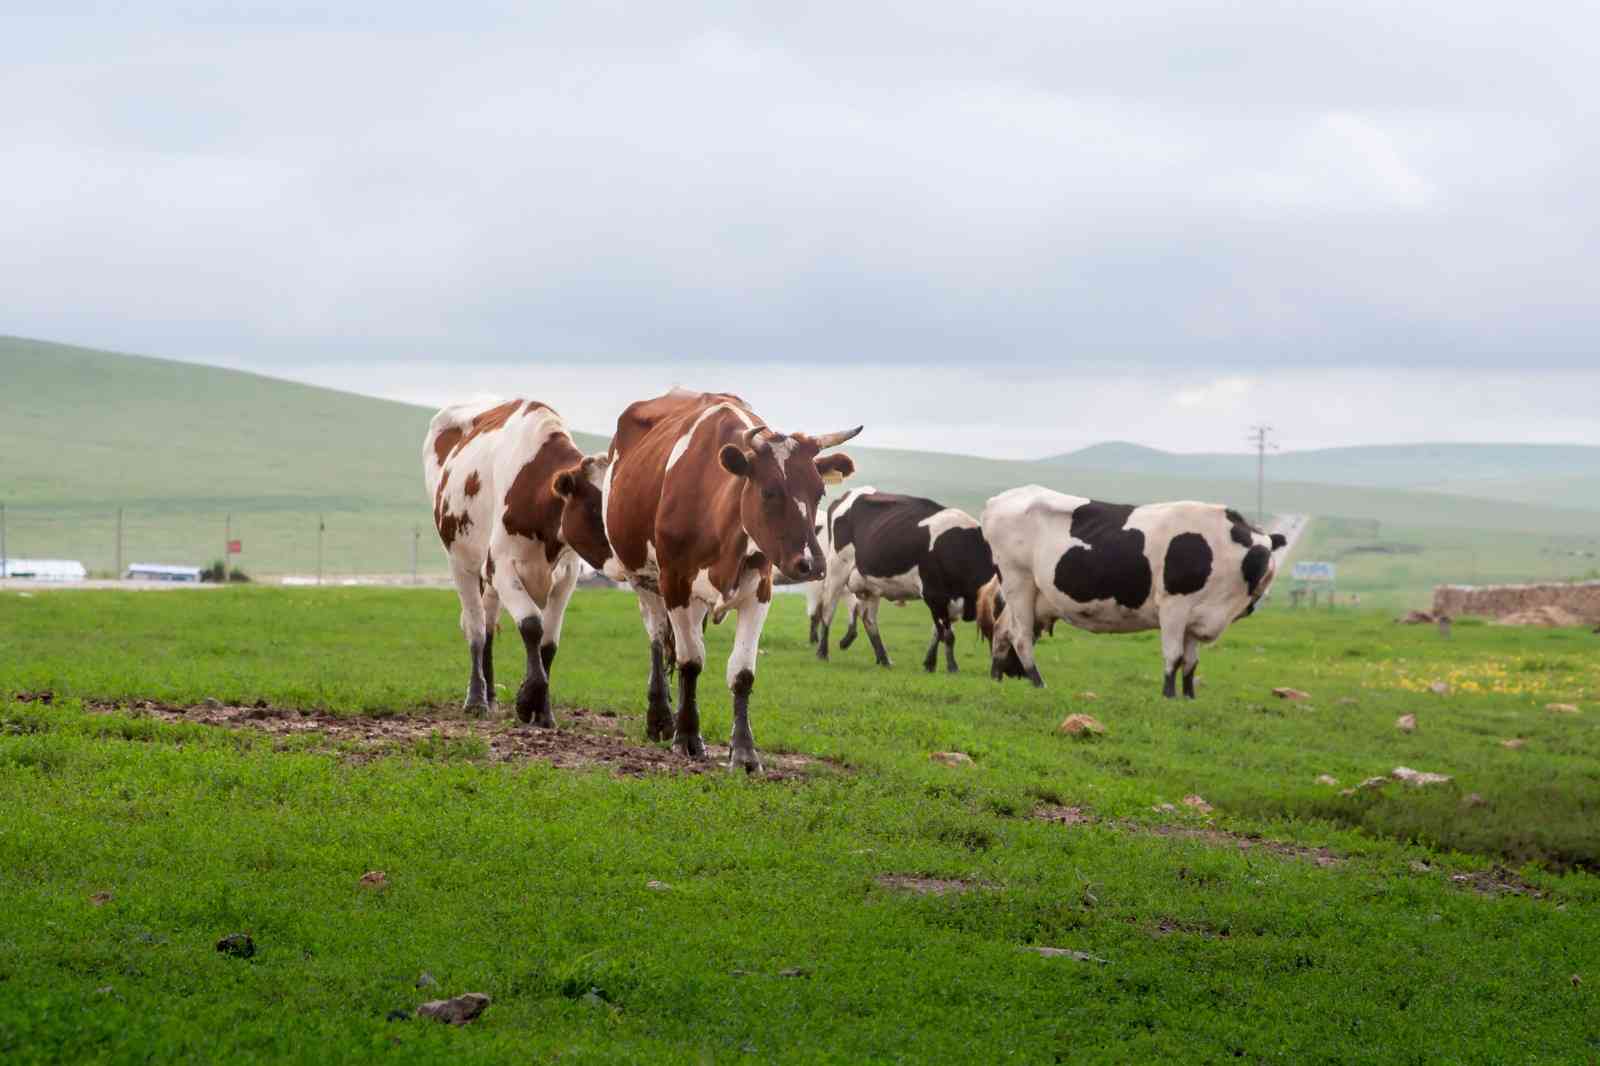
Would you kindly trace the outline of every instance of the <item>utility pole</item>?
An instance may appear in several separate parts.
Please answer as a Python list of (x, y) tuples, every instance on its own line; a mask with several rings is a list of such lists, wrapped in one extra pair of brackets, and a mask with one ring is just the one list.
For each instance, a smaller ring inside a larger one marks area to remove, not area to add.
[(324, 539), (325, 525), (323, 513), (319, 513), (317, 551), (317, 583), (320, 587), (323, 583), (324, 555)]
[(0, 580), (9, 575), (8, 566), (8, 558), (6, 550), (6, 509), (4, 504), (0, 502)]
[(1257, 523), (1264, 526), (1264, 459), (1268, 448), (1276, 449), (1277, 445), (1270, 440), (1269, 436), (1273, 431), (1273, 427), (1263, 424), (1250, 427), (1249, 441), (1256, 447), (1258, 457), (1257, 512)]
[(225, 532), (224, 553), (222, 559), (222, 579), (224, 584), (229, 580), (230, 553), (232, 540), (231, 533), (231, 513), (227, 513), (225, 520)]
[(412, 573), (412, 584), (415, 585), (419, 583), (418, 574), (418, 559), (420, 536), (420, 527), (414, 523), (413, 530), (412, 547), (411, 551)]
[(124, 575), (123, 530), (124, 509), (118, 506), (117, 513), (116, 528), (115, 577), (120, 580)]

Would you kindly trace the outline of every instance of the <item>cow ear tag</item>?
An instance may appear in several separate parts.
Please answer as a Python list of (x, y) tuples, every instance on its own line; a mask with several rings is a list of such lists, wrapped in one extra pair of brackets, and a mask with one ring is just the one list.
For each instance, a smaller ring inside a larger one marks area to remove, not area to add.
[(830, 486), (835, 486), (841, 484), (846, 480), (843, 474), (837, 471), (830, 471), (822, 474), (822, 479), (824, 484)]

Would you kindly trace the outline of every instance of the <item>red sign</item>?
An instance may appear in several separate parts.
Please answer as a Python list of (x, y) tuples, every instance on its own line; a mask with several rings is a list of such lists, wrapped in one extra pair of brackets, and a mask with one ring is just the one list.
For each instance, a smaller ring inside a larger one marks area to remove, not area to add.
[(237, 539), (228, 541), (227, 550), (229, 554), (240, 554), (242, 551), (242, 541)]

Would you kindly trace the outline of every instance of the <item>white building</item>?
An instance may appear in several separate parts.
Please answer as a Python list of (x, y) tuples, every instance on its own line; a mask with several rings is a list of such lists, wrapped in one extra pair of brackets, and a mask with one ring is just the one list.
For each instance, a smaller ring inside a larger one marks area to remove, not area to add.
[(73, 582), (86, 580), (87, 572), (82, 563), (75, 560), (34, 559), (7, 558), (0, 565), (0, 577), (62, 582)]

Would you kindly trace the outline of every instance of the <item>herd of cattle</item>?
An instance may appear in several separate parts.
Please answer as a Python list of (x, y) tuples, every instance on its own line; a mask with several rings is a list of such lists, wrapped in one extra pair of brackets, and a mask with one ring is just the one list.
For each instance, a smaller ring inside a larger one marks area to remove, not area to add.
[[(828, 659), (830, 626), (841, 604), (850, 614), (842, 649), (864, 628), (880, 665), (891, 665), (876, 622), (881, 601), (926, 603), (934, 630), (922, 665), (932, 672), (943, 645), (948, 669), (955, 671), (955, 622), (975, 621), (992, 648), (991, 676), (1024, 677), (1043, 685), (1034, 657), (1034, 641), (1058, 619), (1095, 632), (1161, 631), (1165, 695), (1193, 697), (1198, 645), (1216, 640), (1231, 622), (1250, 613), (1271, 585), (1285, 538), (1264, 533), (1223, 506), (1190, 502), (1127, 506), (1093, 501), (1030, 485), (991, 498), (980, 519), (932, 501), (859, 487), (821, 507), (825, 488), (854, 474), (851, 457), (831, 450), (857, 435), (862, 427), (817, 435), (776, 433), (736, 395), (675, 391), (628, 406), (605, 453), (584, 455), (555, 409), (531, 399), (447, 407), (433, 418), (423, 450), (425, 480), (458, 593), (471, 663), (466, 709), (486, 714), (494, 703), (493, 640), (502, 606), (515, 618), (528, 664), (514, 707), (521, 722), (552, 728), (548, 683), (581, 560), (635, 592), (650, 645), (646, 734), (693, 758), (704, 758), (696, 691), (705, 658), (704, 626), (736, 613), (735, 636), (725, 675), (735, 706), (729, 766), (761, 769), (748, 718), (759, 640), (771, 600), (775, 570), (786, 582), (804, 582), (817, 657)], [(676, 712), (667, 683), (673, 669), (679, 682)]]

